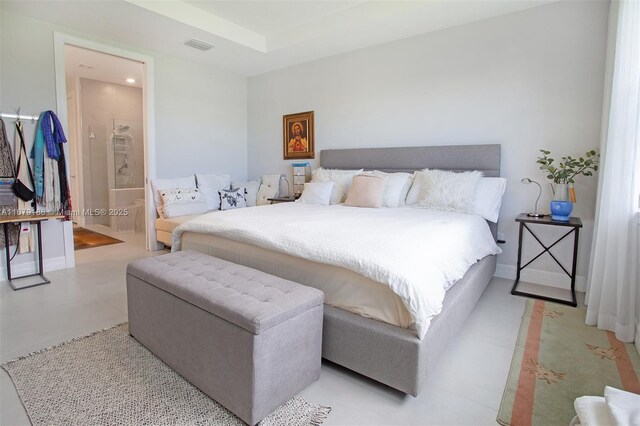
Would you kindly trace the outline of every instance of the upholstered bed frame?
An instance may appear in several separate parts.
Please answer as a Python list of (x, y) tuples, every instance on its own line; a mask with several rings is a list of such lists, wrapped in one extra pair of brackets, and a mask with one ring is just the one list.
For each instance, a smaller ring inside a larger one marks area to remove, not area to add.
[[(464, 322), (494, 274), (496, 265), (496, 256), (490, 255), (476, 263), (446, 294), (442, 311), (431, 323), (429, 330), (421, 341), (413, 331), (363, 317), (325, 304), (323, 338), (323, 357), (327, 359), (406, 393), (417, 396), (427, 377), (451, 339), (456, 337)], [(338, 169), (373, 169), (391, 172), (411, 172), (426, 168), (433, 168), (457, 171), (480, 170), (488, 177), (500, 176), (501, 145), (460, 145), (419, 147), (322, 150), (320, 159), (322, 167)], [(497, 229), (496, 225), (488, 222), (495, 238)]]

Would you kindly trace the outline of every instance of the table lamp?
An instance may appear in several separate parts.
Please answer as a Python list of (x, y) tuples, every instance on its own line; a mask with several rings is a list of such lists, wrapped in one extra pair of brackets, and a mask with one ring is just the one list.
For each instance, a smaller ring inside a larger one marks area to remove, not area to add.
[(521, 183), (525, 184), (529, 184), (533, 183), (537, 185), (539, 188), (539, 193), (537, 198), (535, 202), (534, 212), (532, 213), (527, 213), (527, 216), (532, 217), (543, 217), (546, 215), (539, 213), (538, 214), (538, 209), (537, 205), (542, 193), (542, 189), (540, 184), (537, 182), (528, 178), (523, 178), (522, 180), (521, 178)]
[[(285, 174), (281, 174), (279, 184), (279, 191), (278, 196), (283, 197), (290, 197), (291, 195), (289, 182)], [(284, 194), (284, 191), (282, 191), (283, 186), (286, 182), (286, 194)]]

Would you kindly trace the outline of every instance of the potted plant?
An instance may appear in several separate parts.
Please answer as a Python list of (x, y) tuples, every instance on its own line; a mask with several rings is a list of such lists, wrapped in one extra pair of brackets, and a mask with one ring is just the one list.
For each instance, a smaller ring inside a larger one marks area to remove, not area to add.
[(553, 198), (550, 204), (551, 215), (554, 220), (569, 221), (573, 207), (573, 203), (576, 201), (573, 189), (574, 178), (579, 175), (588, 176), (592, 176), (594, 172), (598, 170), (600, 154), (595, 150), (587, 151), (584, 156), (577, 158), (569, 156), (562, 157), (562, 161), (555, 165), (555, 159), (550, 157), (551, 152), (546, 150), (539, 150), (542, 154), (538, 159), (536, 163), (540, 165), (540, 170), (547, 172), (547, 178), (552, 181), (551, 186), (553, 194)]

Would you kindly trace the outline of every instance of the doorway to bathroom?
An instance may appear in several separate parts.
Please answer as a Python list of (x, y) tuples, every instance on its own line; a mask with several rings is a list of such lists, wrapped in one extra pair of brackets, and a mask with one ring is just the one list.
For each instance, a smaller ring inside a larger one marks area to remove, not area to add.
[(146, 248), (144, 97), (143, 93), (144, 63), (72, 45), (64, 45), (64, 56), (68, 122), (70, 188), (72, 195), (74, 238), (74, 251), (121, 243), (131, 247)]

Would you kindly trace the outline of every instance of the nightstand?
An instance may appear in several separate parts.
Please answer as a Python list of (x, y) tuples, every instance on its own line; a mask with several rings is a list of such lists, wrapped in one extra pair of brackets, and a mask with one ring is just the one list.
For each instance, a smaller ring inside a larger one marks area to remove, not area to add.
[[(579, 230), (583, 225), (579, 217), (573, 217), (567, 222), (552, 220), (551, 216), (537, 217), (530, 217), (525, 213), (520, 213), (515, 220), (519, 223), (519, 231), (518, 250), (516, 279), (510, 294), (536, 298), (548, 301), (569, 305), (575, 307), (577, 306), (575, 287), (579, 234)], [(520, 272), (534, 261), (545, 253), (548, 253), (553, 259), (571, 279), (571, 301), (533, 294), (516, 290), (520, 279)], [(549, 250), (570, 234), (574, 234), (574, 242), (573, 247), (571, 272), (569, 272)], [(550, 245), (546, 246), (531, 229), (532, 224), (538, 225), (553, 226), (570, 229)], [(535, 256), (522, 267), (522, 255), (523, 233), (525, 229), (531, 234), (544, 250)]]
[(291, 195), (289, 196), (285, 196), (268, 198), (267, 200), (271, 202), (271, 204), (277, 203), (288, 202), (292, 202), (296, 200), (297, 199), (295, 196)]

